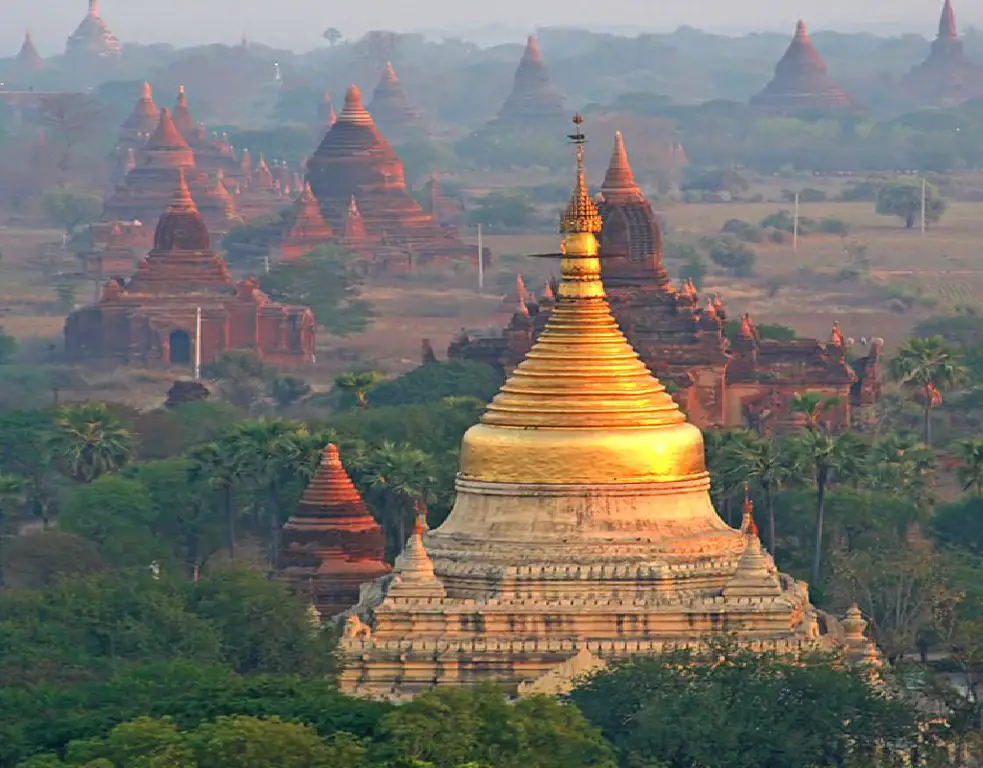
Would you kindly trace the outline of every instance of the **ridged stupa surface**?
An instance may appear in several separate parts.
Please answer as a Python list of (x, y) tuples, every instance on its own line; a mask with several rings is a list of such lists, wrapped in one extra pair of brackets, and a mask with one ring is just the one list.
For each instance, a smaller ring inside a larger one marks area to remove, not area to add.
[(100, 15), (99, 6), (99, 0), (89, 0), (89, 8), (88, 13), (76, 30), (68, 39), (66, 46), (66, 56), (77, 59), (83, 59), (99, 58), (103, 59), (120, 57), (122, 50), (122, 46), (119, 40), (111, 31)]
[(476, 425), (463, 438), (455, 506), (440, 528), (409, 540), (406, 559), (421, 586), (406, 592), (385, 578), (364, 589), (360, 603), (346, 615), (341, 650), (345, 664), (340, 686), (349, 693), (400, 698), (440, 685), (466, 685), (493, 680), (520, 691), (559, 691), (579, 673), (631, 655), (659, 652), (668, 645), (701, 642), (709, 632), (729, 632), (754, 647), (793, 653), (808, 647), (833, 647), (840, 636), (822, 633), (805, 586), (777, 573), (752, 532), (730, 529), (711, 507), (701, 431), (691, 425), (621, 334), (606, 301), (596, 238), (602, 223), (584, 182), (578, 121), (578, 180), (562, 220), (561, 277), (547, 326)]
[(952, 106), (983, 95), (983, 68), (970, 61), (965, 54), (963, 43), (959, 36), (952, 1), (945, 0), (940, 19), (937, 38), (932, 44), (928, 58), (921, 64), (914, 68), (905, 81), (905, 87), (920, 104), (940, 106)]
[(323, 244), (331, 242), (335, 239), (333, 230), (325, 221), (309, 184), (305, 184), (293, 205), (288, 224), (279, 247), (279, 258), (284, 261), (294, 260)]
[(438, 257), (473, 258), (475, 250), (461, 242), (454, 228), (439, 225), (409, 193), (406, 187), (403, 163), (375, 125), (372, 117), (363, 106), (360, 91), (354, 85), (347, 90), (344, 108), (307, 165), (307, 178), (327, 222), (337, 231), (343, 231), (351, 200), (355, 198), (368, 236), (389, 250), (400, 250), (422, 261)]
[(179, 167), (169, 206), (160, 217), (154, 235), (154, 248), (139, 264), (133, 277), (123, 285), (114, 279), (107, 282), (101, 301), (70, 314), (65, 325), (66, 350), (70, 358), (77, 361), (100, 360), (149, 365), (191, 365), (198, 309), (202, 310), (201, 359), (206, 364), (224, 350), (252, 349), (262, 360), (299, 364), (313, 360), (315, 319), (310, 309), (273, 303), (260, 291), (256, 280), (233, 281), (224, 260), (211, 249), (208, 227), (193, 200), (184, 176), (184, 169)]
[(514, 76), (513, 89), (500, 109), (496, 122), (520, 125), (534, 125), (543, 121), (562, 120), (566, 114), (563, 98), (555, 88), (538, 46), (538, 42), (536, 36), (528, 36), (527, 45)]
[(280, 564), (284, 576), (293, 583), (298, 592), (312, 590), (315, 605), (323, 617), (333, 616), (352, 607), (359, 600), (359, 584), (387, 575), (392, 568), (384, 561), (384, 539), (382, 529), (371, 515), (342, 465), (337, 447), (330, 443), (323, 452), (321, 463), (301, 499), (297, 511), (284, 526), (282, 534)]
[(132, 148), (136, 150), (142, 148), (156, 129), (160, 120), (160, 111), (155, 104), (150, 83), (144, 82), (142, 92), (130, 114), (120, 128), (117, 141), (117, 149), (126, 150)]
[(372, 99), (368, 109), (375, 123), (386, 137), (397, 142), (414, 135), (423, 133), (420, 111), (413, 108), (402, 84), (397, 77), (391, 63), (387, 62), (382, 78), (374, 90)]
[(827, 66), (810, 39), (804, 22), (800, 20), (797, 24), (795, 35), (788, 49), (776, 67), (774, 77), (763, 90), (751, 99), (751, 105), (771, 111), (789, 113), (811, 110), (857, 109), (856, 103), (834, 83), (828, 75)]

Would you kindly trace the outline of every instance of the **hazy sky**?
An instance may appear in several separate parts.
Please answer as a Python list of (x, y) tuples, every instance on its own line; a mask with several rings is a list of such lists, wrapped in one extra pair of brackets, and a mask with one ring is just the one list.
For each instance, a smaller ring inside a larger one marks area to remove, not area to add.
[[(101, 0), (102, 15), (122, 41), (165, 42), (183, 45), (217, 41), (234, 42), (245, 32), (252, 40), (303, 51), (317, 45), (320, 31), (334, 25), (347, 36), (357, 36), (367, 30), (381, 28), (407, 30), (442, 28), (459, 29), (494, 24), (522, 31), (540, 25), (595, 27), (638, 25), (639, 30), (669, 30), (683, 23), (722, 32), (750, 29), (791, 30), (797, 17), (804, 17), (812, 28), (867, 29), (878, 32), (918, 31), (926, 35), (934, 30), (943, 0), (738, 0), (548, 0), (354, 0)], [(64, 41), (85, 14), (88, 0), (2, 0), (4, 23), (0, 28), (0, 51), (10, 56), (19, 46), (25, 29), (31, 30), (43, 55), (63, 51)], [(954, 0), (959, 25), (983, 26), (983, 3), (978, 0)]]

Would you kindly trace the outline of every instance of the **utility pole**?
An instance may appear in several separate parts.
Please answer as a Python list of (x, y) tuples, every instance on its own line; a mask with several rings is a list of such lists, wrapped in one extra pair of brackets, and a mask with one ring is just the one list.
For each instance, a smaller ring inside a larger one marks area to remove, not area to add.
[(793, 233), (793, 251), (797, 253), (799, 227), (799, 213), (800, 195), (796, 191), (794, 201), (794, 210)]
[(926, 229), (927, 197), (927, 179), (923, 177), (922, 179), (921, 200), (921, 222), (920, 227), (921, 235), (924, 236)]
[(483, 295), (484, 283), (483, 241), (482, 234), (482, 227), (481, 223), (477, 223), (477, 257), (478, 279), (478, 291), (479, 295)]
[(201, 307), (197, 307), (196, 312), (195, 350), (194, 363), (194, 382), (200, 382), (201, 366), (201, 350), (202, 328), (202, 311)]
[(270, 271), (270, 262), (269, 253), (267, 252), (264, 256), (264, 270), (267, 275)]

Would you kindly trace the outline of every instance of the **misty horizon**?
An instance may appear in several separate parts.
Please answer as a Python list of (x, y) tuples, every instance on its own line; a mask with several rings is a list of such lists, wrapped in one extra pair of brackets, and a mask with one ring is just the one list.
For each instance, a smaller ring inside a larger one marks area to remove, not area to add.
[[(312, 0), (282, 0), (274, 5), (266, 0), (209, 0), (207, 12), (198, 0), (167, 0), (167, 15), (147, 14), (147, 9), (160, 9), (160, 3), (144, 0), (101, 0), (101, 15), (123, 43), (167, 43), (179, 48), (210, 43), (236, 43), (244, 36), (260, 44), (302, 52), (324, 45), (319, 34), (328, 27), (337, 27), (347, 38), (357, 38), (372, 28), (424, 33), (431, 37), (464, 36), (484, 45), (501, 42), (518, 42), (538, 27), (573, 27), (629, 35), (647, 32), (670, 32), (684, 25), (719, 34), (741, 35), (753, 32), (791, 33), (797, 18), (802, 17), (813, 31), (867, 32), (889, 37), (912, 32), (931, 38), (936, 32), (942, 0), (876, 0), (860, 10), (849, 0), (801, 0), (791, 8), (777, 9), (767, 0), (749, 0), (739, 5), (719, 0), (702, 0), (705, 7), (696, 15), (689, 0), (663, 0), (657, 16), (643, 0), (610, 0), (586, 13), (574, 3), (557, 0), (501, 0), (493, 7), (464, 8), (461, 4), (432, 0), (424, 5), (378, 10), (379, 2), (369, 2), (330, 11)], [(0, 32), (0, 55), (15, 55), (28, 29), (43, 56), (63, 53), (65, 41), (85, 15), (87, 0), (44, 0), (45, 9), (22, 1), (6, 11), (6, 23)], [(983, 25), (983, 11), (968, 0), (954, 0), (960, 30)]]

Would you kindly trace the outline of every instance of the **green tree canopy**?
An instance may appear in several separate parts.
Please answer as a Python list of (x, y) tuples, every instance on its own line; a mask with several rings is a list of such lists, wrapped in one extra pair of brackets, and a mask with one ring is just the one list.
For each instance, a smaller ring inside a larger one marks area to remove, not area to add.
[[(901, 178), (887, 182), (881, 186), (877, 193), (875, 207), (878, 214), (898, 217), (904, 220), (906, 228), (913, 228), (916, 222), (920, 221), (922, 209), (922, 180), (913, 178)], [(938, 222), (946, 208), (946, 202), (935, 185), (925, 184), (925, 224)]]

